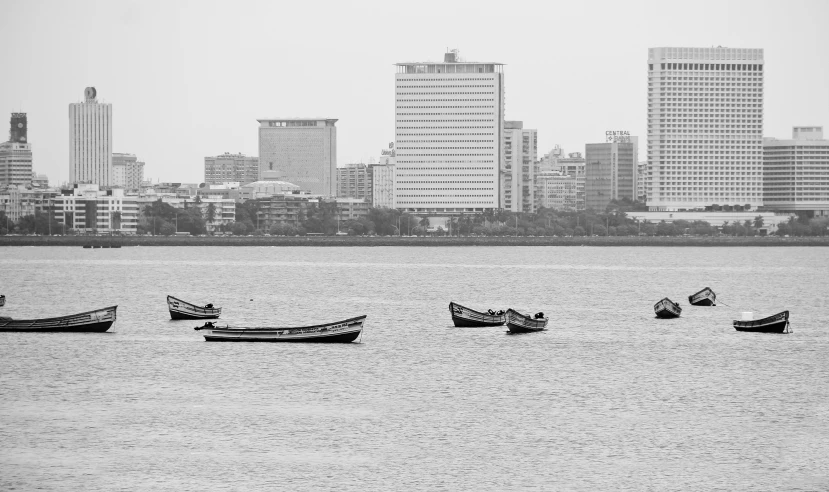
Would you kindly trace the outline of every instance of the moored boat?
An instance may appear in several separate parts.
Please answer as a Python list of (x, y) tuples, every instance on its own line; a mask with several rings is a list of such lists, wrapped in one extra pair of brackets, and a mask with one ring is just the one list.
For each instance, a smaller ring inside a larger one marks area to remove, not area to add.
[(789, 311), (787, 310), (771, 316), (756, 320), (733, 320), (733, 326), (738, 331), (768, 333), (789, 333)]
[(694, 294), (689, 297), (689, 304), (697, 306), (716, 306), (716, 294), (709, 287), (705, 287), (705, 288)]
[(117, 306), (111, 306), (97, 310), (65, 316), (39, 319), (19, 320), (8, 318), (0, 318), (0, 331), (37, 332), (106, 332), (116, 320), (116, 314)]
[(5, 299), (6, 301), (5, 295), (0, 295), (0, 307), (4, 306), (5, 304)]
[(545, 330), (549, 319), (543, 316), (543, 312), (536, 315), (541, 317), (531, 317), (518, 312), (510, 308), (506, 313), (506, 323), (508, 328), (511, 333), (525, 333)]
[(218, 327), (212, 322), (206, 322), (203, 326), (194, 328), (198, 331), (203, 330), (203, 335), (206, 341), (274, 342), (344, 343), (354, 342), (362, 331), (363, 324), (367, 316), (363, 315), (345, 320), (309, 326), (297, 327)]
[(168, 295), (167, 302), (170, 315), (173, 320), (188, 319), (216, 319), (220, 317), (222, 309), (221, 307), (214, 307), (211, 303), (204, 306), (199, 306)]
[(506, 321), (506, 314), (502, 311), (494, 312), (490, 309), (488, 313), (479, 312), (450, 301), (449, 308), (454, 326), (459, 327), (483, 327), (502, 326)]
[(659, 301), (654, 306), (654, 310), (657, 318), (676, 318), (681, 315), (682, 309), (679, 304), (672, 301), (666, 297)]

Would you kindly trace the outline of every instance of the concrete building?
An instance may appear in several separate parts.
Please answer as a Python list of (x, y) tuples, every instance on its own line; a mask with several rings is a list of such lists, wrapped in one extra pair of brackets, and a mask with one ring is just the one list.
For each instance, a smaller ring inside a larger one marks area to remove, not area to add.
[(726, 224), (743, 224), (746, 220), (753, 222), (756, 217), (763, 217), (763, 227), (767, 229), (768, 233), (773, 234), (781, 223), (787, 223), (792, 215), (769, 212), (748, 212), (694, 211), (679, 212), (663, 211), (650, 211), (646, 212), (632, 211), (627, 213), (627, 217), (640, 223), (647, 221), (653, 224), (657, 224), (664, 220), (667, 224), (682, 220), (690, 222), (699, 221), (708, 222), (711, 226), (720, 227)]
[(204, 182), (208, 184), (219, 184), (227, 182), (238, 182), (242, 184), (251, 183), (260, 180), (259, 157), (247, 156), (241, 153), (233, 154), (227, 152), (221, 155), (204, 158)]
[(395, 200), (397, 208), (408, 212), (460, 214), (500, 208), (500, 167), (503, 156), (504, 101), (503, 64), (494, 62), (468, 62), (460, 60), (456, 50), (445, 54), (443, 62), (408, 62), (396, 64), (395, 87), (395, 136), (396, 158)]
[(70, 189), (62, 190), (60, 194), (53, 199), (53, 212), (55, 221), (62, 224), (68, 229), (73, 229), (81, 233), (103, 233), (116, 232), (126, 234), (134, 234), (138, 223), (139, 205), (137, 201), (137, 197), (124, 195), (124, 189), (101, 190), (98, 184), (76, 184)]
[(69, 105), (69, 183), (94, 183), (104, 187), (112, 186), (112, 145), (113, 141), (112, 128), (112, 105), (107, 103), (99, 103), (97, 99), (97, 93), (94, 87), (86, 87), (85, 92), (85, 99), (83, 103), (73, 103)]
[(135, 197), (139, 210), (143, 211), (145, 206), (160, 199), (163, 202), (179, 210), (186, 210), (198, 208), (205, 223), (206, 228), (209, 233), (219, 231), (222, 226), (235, 222), (236, 201), (232, 199), (216, 196), (179, 197), (167, 196), (158, 196), (146, 195), (141, 197)]
[(294, 184), (282, 181), (258, 181), (246, 184), (242, 186), (238, 187), (239, 191), (238, 199), (243, 200), (266, 198), (277, 195), (294, 194), (301, 192), (300, 187)]
[(524, 129), (522, 121), (504, 121), (504, 164), (501, 170), (502, 181), (501, 190), (502, 195), (501, 200), (502, 208), (509, 211), (533, 213), (536, 208), (536, 194), (535, 177), (539, 170), (540, 164), (537, 160), (537, 131), (533, 129)]
[(371, 171), (367, 165), (360, 163), (355, 163), (345, 165), (347, 166), (337, 168), (337, 197), (348, 197), (362, 199), (370, 199), (372, 194), (372, 175)]
[(27, 113), (11, 113), (9, 137), (8, 141), (0, 144), (0, 188), (4, 188), (9, 185), (30, 185), (32, 181), (32, 152), (27, 133)]
[(648, 60), (648, 172), (645, 183), (649, 209), (657, 211), (698, 210), (717, 204), (741, 209), (758, 207), (763, 204), (762, 155), (764, 68), (763, 49), (718, 48), (650, 48)]
[(259, 132), (259, 179), (263, 179), (263, 173), (277, 171), (268, 178), (290, 182), (314, 194), (329, 196), (335, 196), (337, 191), (336, 186), (337, 151), (336, 146), (336, 119), (324, 118), (276, 118), (256, 120), (260, 123)]
[(637, 179), (636, 196), (636, 200), (645, 203), (647, 195), (646, 196), (645, 178), (647, 174), (647, 161), (640, 161), (637, 166)]
[(384, 207), (389, 208), (396, 208), (395, 194), (395, 184), (396, 168), (395, 164), (375, 164), (369, 166), (372, 177), (371, 204), (376, 208)]
[(4, 213), (11, 221), (18, 221), (24, 216), (47, 212), (50, 206), (51, 200), (60, 193), (58, 189), (30, 189), (23, 185), (11, 185), (7, 187), (0, 188), (0, 211)]
[(32, 174), (31, 186), (34, 188), (39, 188), (44, 189), (49, 187), (49, 180), (47, 174), (39, 174), (33, 171)]
[(134, 154), (120, 153), (113, 153), (112, 158), (112, 186), (120, 186), (126, 190), (135, 191), (140, 190), (143, 179), (145, 163), (137, 160), (137, 158)]
[(792, 140), (778, 140), (770, 137), (763, 140), (764, 162), (763, 170), (764, 178), (764, 210), (792, 213), (804, 213), (812, 215), (829, 215), (829, 140), (823, 138), (823, 127), (817, 126), (793, 127)]
[(580, 211), (584, 210), (583, 192), (584, 182), (583, 175), (579, 177), (572, 175), (567, 175), (557, 171), (539, 173), (538, 180), (540, 187), (540, 206), (547, 208), (562, 211)]
[(603, 212), (611, 200), (618, 200), (626, 197), (632, 200), (635, 196), (637, 165), (637, 143), (634, 136), (628, 140), (586, 145), (585, 170), (585, 208), (599, 212)]

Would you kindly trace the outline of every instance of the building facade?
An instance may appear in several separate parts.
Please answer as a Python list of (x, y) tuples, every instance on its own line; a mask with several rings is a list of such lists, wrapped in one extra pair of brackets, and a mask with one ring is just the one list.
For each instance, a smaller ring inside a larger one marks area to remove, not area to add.
[(719, 48), (650, 48), (648, 60), (648, 173), (645, 182), (649, 209), (656, 211), (697, 210), (716, 205), (744, 209), (763, 205), (763, 127), (764, 55), (762, 49)]
[(504, 162), (501, 172), (502, 179), (501, 190), (501, 200), (502, 208), (508, 211), (534, 213), (537, 205), (536, 194), (536, 174), (538, 174), (541, 163), (537, 161), (537, 131), (533, 129), (524, 129), (522, 121), (505, 121), (504, 130)]
[(585, 162), (585, 208), (599, 212), (603, 212), (611, 200), (619, 200), (623, 198), (635, 199), (636, 193), (637, 153), (635, 140), (624, 142), (610, 142), (586, 145)]
[(51, 200), (60, 192), (55, 189), (29, 189), (25, 186), (21, 185), (12, 185), (0, 189), (0, 210), (11, 220), (15, 222), (28, 215), (34, 215), (38, 213), (47, 213), (51, 204)]
[(540, 206), (551, 209), (562, 211), (584, 211), (584, 206), (583, 195), (584, 183), (583, 174), (580, 178), (573, 175), (568, 175), (555, 171), (539, 173), (538, 179), (540, 194)]
[(104, 187), (113, 185), (112, 178), (112, 105), (107, 103), (99, 103), (97, 99), (97, 93), (94, 87), (86, 87), (85, 92), (85, 99), (83, 103), (73, 103), (69, 105), (69, 183), (94, 183)]
[(137, 201), (139, 210), (143, 211), (145, 206), (160, 199), (163, 202), (179, 210), (185, 210), (198, 208), (205, 222), (206, 230), (210, 233), (219, 231), (221, 227), (235, 222), (236, 200), (218, 196), (204, 195), (201, 194), (196, 197), (152, 196), (132, 197)]
[(829, 140), (823, 138), (823, 127), (794, 127), (791, 140), (764, 139), (763, 145), (764, 157), (764, 205), (766, 210), (791, 213), (805, 213), (819, 215), (829, 215)]
[(362, 199), (370, 199), (372, 194), (372, 175), (371, 171), (367, 165), (359, 163), (348, 164), (344, 167), (337, 167), (337, 197), (346, 197)]
[(74, 184), (72, 189), (62, 190), (61, 194), (53, 199), (53, 212), (55, 221), (62, 224), (67, 230), (72, 229), (81, 233), (104, 233), (115, 232), (127, 234), (135, 234), (138, 222), (139, 207), (137, 197), (124, 195), (124, 189), (101, 190), (98, 184)]
[(268, 179), (276, 179), (293, 183), (312, 193), (327, 196), (336, 196), (337, 151), (336, 146), (336, 119), (324, 118), (275, 118), (256, 120), (260, 123), (259, 132), (259, 179), (263, 179), (263, 173), (269, 173)]
[(395, 134), (396, 162), (395, 197), (396, 207), (405, 211), (424, 213), (449, 213), (478, 212), (500, 208), (500, 167), (503, 155), (504, 101), (503, 64), (492, 62), (464, 62), (453, 52), (445, 54), (443, 63), (425, 62), (398, 63), (395, 78)]
[(140, 190), (143, 179), (145, 163), (137, 160), (137, 158), (134, 154), (118, 153), (113, 153), (112, 158), (112, 186), (119, 186), (127, 190), (136, 191)]
[(259, 158), (252, 156), (246, 156), (240, 153), (236, 154), (226, 153), (221, 155), (204, 158), (204, 182), (207, 184), (220, 184), (228, 182), (237, 182), (244, 184), (255, 182), (261, 179), (259, 172)]
[(4, 188), (9, 185), (30, 185), (32, 181), (32, 152), (27, 133), (27, 113), (12, 113), (10, 121), (9, 141), (0, 144), (0, 188)]
[(387, 208), (396, 208), (395, 194), (395, 184), (396, 168), (395, 164), (377, 164), (369, 166), (372, 177), (371, 202), (373, 207), (378, 208), (384, 207)]

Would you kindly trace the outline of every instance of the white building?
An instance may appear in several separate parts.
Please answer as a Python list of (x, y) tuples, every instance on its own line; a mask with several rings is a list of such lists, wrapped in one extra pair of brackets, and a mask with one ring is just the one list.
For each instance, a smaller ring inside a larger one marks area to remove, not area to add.
[(509, 211), (533, 213), (537, 204), (535, 181), (540, 163), (537, 163), (537, 129), (524, 129), (522, 121), (506, 121), (504, 127), (504, 164), (501, 170), (502, 177), (501, 192), (501, 208)]
[(66, 227), (84, 233), (99, 233), (118, 232), (128, 234), (135, 234), (138, 221), (138, 205), (137, 198), (133, 196), (125, 196), (122, 189), (101, 190), (97, 184), (74, 184), (74, 188), (67, 190), (62, 190), (62, 194), (52, 199), (54, 219)]
[(372, 207), (379, 208), (383, 207), (390, 208), (396, 208), (395, 193), (395, 186), (396, 164), (374, 164), (369, 166), (372, 174), (372, 182), (371, 199)]
[(112, 185), (121, 187), (127, 190), (140, 190), (143, 179), (143, 174), (145, 163), (137, 160), (137, 158), (134, 154), (120, 153), (113, 153), (112, 158)]
[(219, 230), (222, 225), (226, 225), (235, 221), (235, 208), (236, 204), (235, 200), (226, 198), (210, 196), (199, 195), (195, 197), (185, 197), (157, 196), (146, 195), (148, 196), (132, 197), (137, 200), (139, 209), (144, 210), (144, 207), (160, 199), (163, 202), (179, 210), (185, 210), (198, 208), (205, 223), (206, 228), (208, 232), (214, 232)]
[(337, 191), (336, 186), (336, 125), (337, 119), (325, 118), (275, 118), (256, 120), (260, 123), (259, 132), (259, 179), (266, 179), (287, 181), (313, 193), (328, 196), (335, 196)]
[(112, 104), (97, 102), (95, 87), (86, 87), (85, 92), (85, 99), (83, 103), (73, 103), (69, 105), (69, 183), (96, 183), (103, 187), (112, 186)]
[(650, 48), (648, 60), (648, 174), (645, 182), (649, 209), (656, 211), (699, 210), (716, 204), (729, 209), (755, 208), (763, 204), (762, 134), (763, 130), (764, 59), (762, 49), (719, 48)]
[(562, 174), (556, 171), (541, 172), (537, 178), (539, 183), (540, 195), (540, 206), (547, 208), (562, 211), (580, 211), (584, 210), (584, 173), (580, 176)]
[(817, 215), (829, 215), (829, 140), (823, 138), (823, 128), (818, 126), (794, 127), (792, 140), (779, 140), (772, 138), (766, 138), (763, 143), (764, 157), (764, 199), (765, 209), (788, 213), (807, 212)]
[(443, 63), (427, 62), (396, 63), (395, 128), (396, 166), (395, 195), (396, 207), (405, 211), (425, 213), (449, 213), (476, 212), (500, 208), (500, 181), (499, 170), (502, 157), (504, 114), (503, 64), (492, 62), (467, 62), (458, 60), (457, 51), (446, 53)]

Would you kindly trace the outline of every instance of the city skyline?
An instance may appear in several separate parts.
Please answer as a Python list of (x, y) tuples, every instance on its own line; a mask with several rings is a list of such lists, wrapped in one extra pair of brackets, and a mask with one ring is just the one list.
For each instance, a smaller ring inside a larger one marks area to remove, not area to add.
[[(14, 47), (21, 62), (14, 77), (0, 81), (0, 112), (28, 112), (35, 168), (56, 183), (68, 180), (66, 105), (79, 100), (84, 86), (96, 86), (104, 102), (113, 104), (114, 152), (138, 153), (146, 163), (146, 178), (190, 182), (202, 175), (203, 157), (231, 151), (257, 155), (256, 117), (269, 114), (305, 116), (329, 113), (339, 118), (337, 163), (368, 162), (394, 135), (393, 63), (408, 59), (436, 61), (445, 48), (458, 48), (463, 58), (497, 60), (505, 64), (505, 118), (538, 130), (539, 157), (559, 143), (565, 152), (583, 151), (586, 143), (599, 142), (607, 128), (629, 130), (632, 135), (646, 136), (647, 49), (660, 46), (763, 48), (766, 54), (764, 137), (786, 138), (794, 125), (825, 125), (829, 111), (829, 62), (820, 48), (829, 44), (829, 34), (818, 29), (819, 19), (829, 15), (826, 2), (797, 2), (790, 4), (743, 2), (695, 4), (693, 10), (653, 3), (632, 4), (625, 10), (623, 27), (616, 24), (619, 10), (576, 5), (544, 6), (527, 18), (519, 33), (506, 21), (496, 37), (488, 27), (515, 13), (478, 13), (470, 3), (449, 4), (440, 9), (447, 18), (464, 16), (469, 20), (449, 33), (437, 26), (420, 26), (429, 10), (415, 16), (397, 7), (364, 3), (355, 8), (329, 3), (323, 16), (312, 16), (307, 6), (292, 6), (288, 17), (297, 21), (278, 24), (279, 35), (289, 40), (310, 28), (312, 18), (334, 43), (316, 42), (295, 51), (286, 43), (267, 43), (273, 32), (266, 27), (270, 4), (251, 2), (237, 6), (173, 3), (166, 16), (155, 16), (153, 7), (135, 3), (73, 3), (32, 2), (10, 6), (13, 14), (0, 19), (0, 39)], [(246, 69), (256, 69), (264, 55), (278, 63), (261, 66), (262, 76), (239, 76)], [(336, 20), (345, 8), (362, 12), (346, 26)], [(97, 19), (80, 35), (71, 27), (91, 14)], [(228, 32), (218, 40), (204, 25), (219, 25)], [(417, 26), (423, 36), (412, 37), (395, 35)], [(587, 24), (604, 34), (593, 41), (584, 28)], [(59, 45), (29, 39), (63, 39)]]

